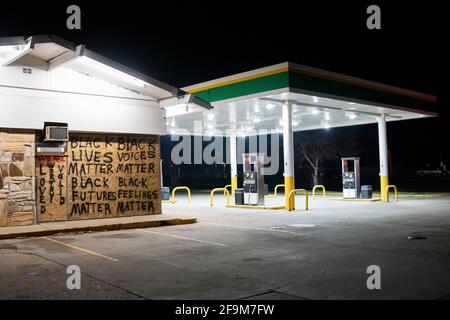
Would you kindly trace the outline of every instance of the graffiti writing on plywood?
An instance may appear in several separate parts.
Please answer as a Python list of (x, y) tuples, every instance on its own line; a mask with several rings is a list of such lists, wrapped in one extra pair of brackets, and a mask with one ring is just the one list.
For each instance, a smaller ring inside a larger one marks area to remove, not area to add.
[(66, 171), (66, 157), (54, 157), (40, 156), (36, 158), (36, 178), (37, 182), (36, 186), (37, 200), (37, 211), (38, 221), (50, 221), (65, 220), (67, 216), (66, 199), (67, 190), (66, 187), (67, 176)]
[(160, 185), (159, 162), (159, 139), (154, 136), (136, 136), (78, 135), (71, 137), (69, 144), (68, 186), (69, 190), (68, 214), (70, 219), (80, 219), (88, 217), (122, 216), (160, 213), (160, 206), (159, 189)]

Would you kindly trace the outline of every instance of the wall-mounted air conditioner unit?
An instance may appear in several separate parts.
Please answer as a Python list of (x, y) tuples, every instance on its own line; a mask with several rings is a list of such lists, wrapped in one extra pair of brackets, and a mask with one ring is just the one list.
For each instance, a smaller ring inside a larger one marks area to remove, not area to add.
[(45, 122), (44, 125), (44, 141), (47, 142), (60, 142), (67, 141), (69, 140), (68, 129), (68, 124), (66, 123), (61, 123)]

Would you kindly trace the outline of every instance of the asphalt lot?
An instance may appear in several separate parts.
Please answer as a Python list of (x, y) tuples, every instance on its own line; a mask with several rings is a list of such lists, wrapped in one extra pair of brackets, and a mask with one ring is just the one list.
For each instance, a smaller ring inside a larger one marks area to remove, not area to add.
[[(188, 205), (182, 195), (176, 205), (164, 204), (164, 212), (184, 216), (197, 216), (199, 223), (189, 225), (95, 233), (70, 234), (47, 237), (0, 241), (0, 299), (450, 299), (450, 197), (424, 198), (405, 198), (396, 203), (351, 203), (321, 199), (311, 200), (309, 212), (303, 210), (298, 199), (299, 207), (295, 212), (249, 210), (224, 208), (224, 198), (217, 196), (214, 208), (209, 207), (209, 196), (194, 194), (192, 204)], [(82, 273), (80, 290), (68, 290), (66, 269), (70, 264), (79, 266)], [(366, 270), (372, 264), (381, 268), (381, 290), (369, 290), (366, 285), (367, 275)], [(424, 240), (408, 240), (408, 236), (424, 236)]]

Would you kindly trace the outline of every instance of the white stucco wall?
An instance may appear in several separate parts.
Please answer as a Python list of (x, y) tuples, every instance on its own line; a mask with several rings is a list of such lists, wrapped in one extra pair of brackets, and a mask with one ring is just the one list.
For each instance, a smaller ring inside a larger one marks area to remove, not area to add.
[(63, 67), (50, 72), (46, 71), (38, 65), (29, 61), (33, 65), (31, 74), (23, 73), (23, 66), (0, 67), (0, 128), (42, 129), (44, 121), (67, 122), (71, 131), (121, 133), (150, 134), (165, 135), (165, 124), (163, 111), (159, 108), (159, 103), (154, 99), (68, 69)]

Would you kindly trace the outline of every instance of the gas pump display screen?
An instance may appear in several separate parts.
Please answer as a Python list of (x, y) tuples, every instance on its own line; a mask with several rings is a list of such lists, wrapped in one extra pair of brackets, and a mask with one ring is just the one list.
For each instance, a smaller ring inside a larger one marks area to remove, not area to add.
[(355, 187), (355, 178), (353, 172), (348, 172), (350, 173), (344, 173), (343, 180), (343, 185), (344, 189), (354, 189)]
[(248, 172), (245, 174), (244, 181), (244, 192), (256, 192), (256, 176), (255, 172)]

